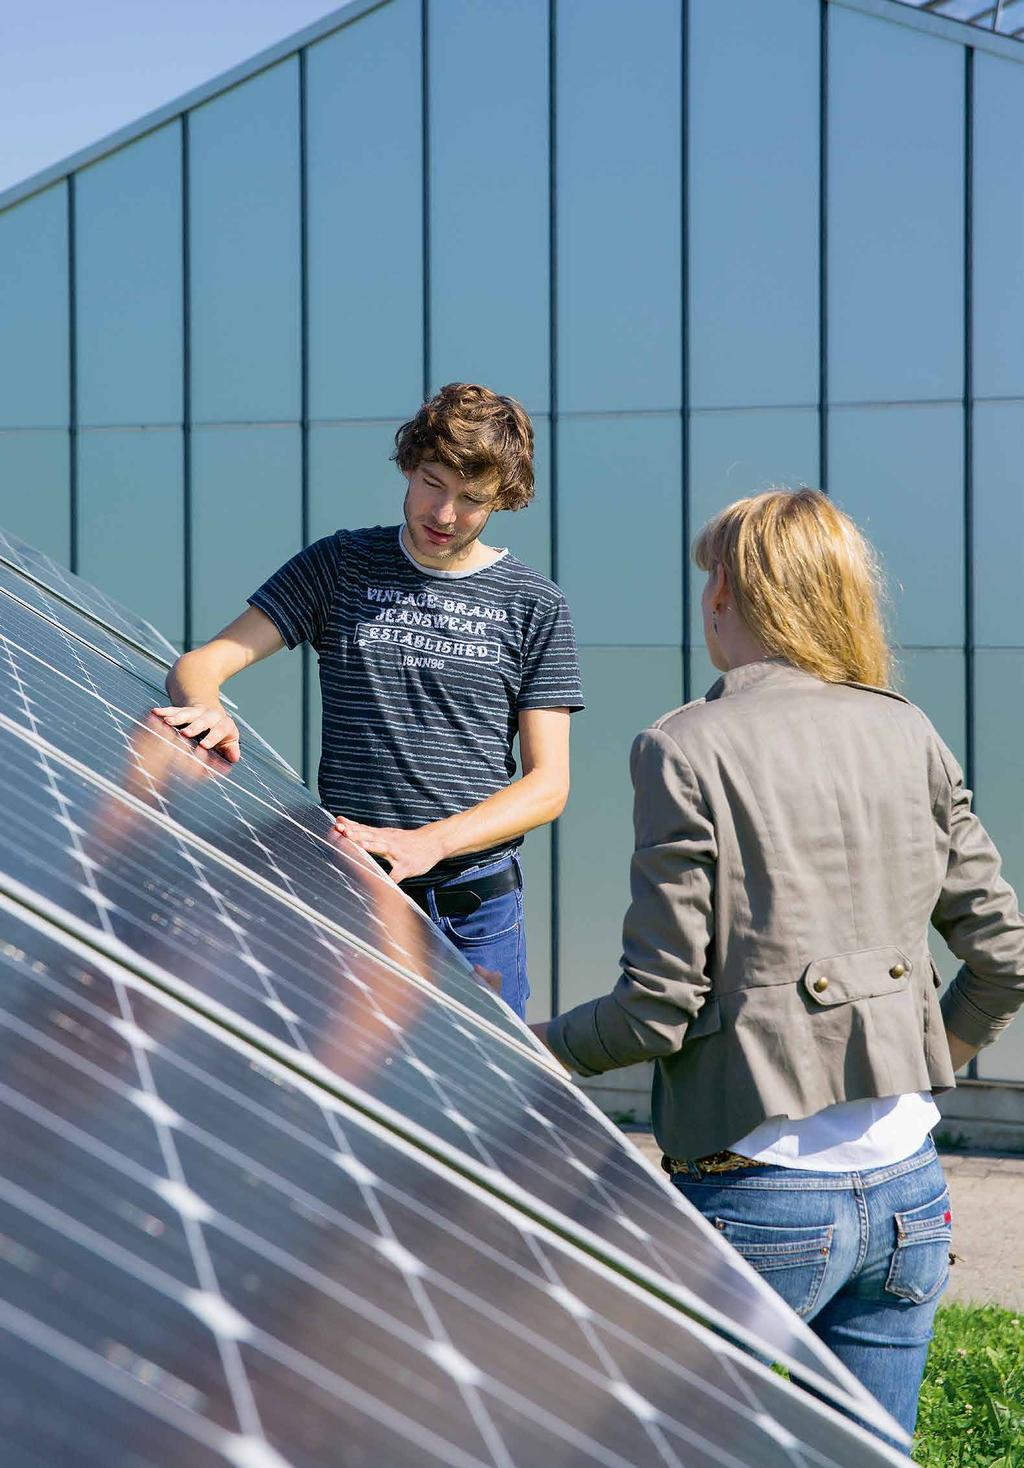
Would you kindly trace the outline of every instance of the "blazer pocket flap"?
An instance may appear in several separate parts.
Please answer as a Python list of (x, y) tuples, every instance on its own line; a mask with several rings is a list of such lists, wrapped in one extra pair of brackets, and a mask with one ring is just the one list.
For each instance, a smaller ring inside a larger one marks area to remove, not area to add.
[(719, 999), (708, 999), (688, 1025), (685, 1034), (684, 1042), (717, 1032), (721, 1029), (721, 1015)]
[(826, 1007), (897, 992), (907, 985), (914, 966), (908, 956), (896, 947), (882, 947), (837, 955), (816, 960), (808, 965), (802, 981), (808, 995), (818, 1005)]

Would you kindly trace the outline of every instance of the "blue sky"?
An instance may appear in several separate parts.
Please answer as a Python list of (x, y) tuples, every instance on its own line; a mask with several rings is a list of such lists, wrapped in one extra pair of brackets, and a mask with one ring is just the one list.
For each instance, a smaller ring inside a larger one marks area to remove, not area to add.
[(91, 0), (0, 0), (0, 192), (188, 91), (341, 6), (341, 0)]

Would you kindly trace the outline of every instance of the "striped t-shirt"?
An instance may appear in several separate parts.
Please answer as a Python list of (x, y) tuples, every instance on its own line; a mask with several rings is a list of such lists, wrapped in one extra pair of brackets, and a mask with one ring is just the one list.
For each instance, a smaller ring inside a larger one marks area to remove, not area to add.
[[(323, 709), (323, 737), (317, 787), (327, 810), (373, 825), (412, 828), (458, 813), (508, 785), (517, 768), (512, 748), (520, 709), (583, 706), (574, 632), (566, 600), (557, 586), (506, 551), (488, 565), (471, 572), (435, 572), (414, 562), (401, 543), (399, 526), (336, 532), (299, 552), (248, 599), (270, 617), (289, 648), (307, 640), (318, 653)], [(433, 882), (519, 845), (519, 840), (442, 862), (430, 873)]]

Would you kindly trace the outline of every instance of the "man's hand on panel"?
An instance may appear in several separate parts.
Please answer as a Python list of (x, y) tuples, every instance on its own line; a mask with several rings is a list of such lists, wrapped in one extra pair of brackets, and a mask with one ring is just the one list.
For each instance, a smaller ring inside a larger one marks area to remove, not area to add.
[(180, 707), (176, 706), (156, 707), (151, 711), (185, 737), (197, 739), (201, 748), (216, 751), (233, 764), (240, 759), (240, 738), (236, 724), (220, 705), (204, 706), (190, 705)]
[(335, 821), (335, 829), (366, 851), (384, 858), (390, 865), (390, 875), (397, 882), (428, 872), (446, 855), (441, 839), (430, 825), (408, 830), (396, 828), (372, 827), (339, 815)]

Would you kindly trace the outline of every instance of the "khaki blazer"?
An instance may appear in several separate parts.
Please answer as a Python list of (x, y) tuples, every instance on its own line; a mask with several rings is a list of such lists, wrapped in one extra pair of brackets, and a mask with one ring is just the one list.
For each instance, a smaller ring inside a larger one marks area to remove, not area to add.
[[(955, 1083), (943, 1026), (973, 1046), (994, 1040), (1024, 999), (1024, 923), (993, 844), (975, 815), (957, 763), (924, 714), (896, 693), (860, 685), (827, 683), (778, 658), (731, 670), (702, 699), (669, 713), (637, 737), (631, 753), (636, 847), (631, 866), (632, 901), (624, 921), (622, 973), (612, 993), (555, 1018), (548, 1033), (553, 1051), (585, 1076), (641, 1060), (656, 1059), (652, 1117), (656, 1139), (669, 1156), (693, 1159), (729, 1146), (769, 1116), (806, 1117), (833, 1103), (950, 1087)], [(942, 1000), (928, 945), (930, 923), (964, 964)]]

